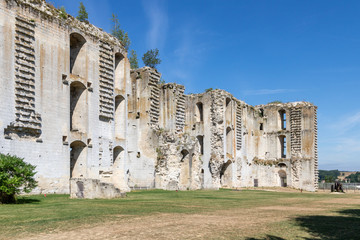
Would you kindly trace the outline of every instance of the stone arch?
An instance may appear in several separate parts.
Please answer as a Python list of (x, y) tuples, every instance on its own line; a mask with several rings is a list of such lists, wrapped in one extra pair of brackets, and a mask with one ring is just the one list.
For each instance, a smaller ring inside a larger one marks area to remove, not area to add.
[(70, 144), (70, 178), (81, 178), (86, 177), (86, 167), (87, 157), (86, 144), (81, 141), (75, 141)]
[(196, 118), (196, 122), (202, 122), (203, 120), (203, 104), (202, 102), (198, 102), (197, 104), (196, 102), (195, 114)]
[(184, 148), (181, 152), (180, 168), (179, 183), (179, 189), (183, 190), (187, 190), (190, 187), (191, 183), (191, 160), (189, 152), (185, 149)]
[(279, 162), (278, 167), (282, 168), (286, 168), (288, 166), (284, 163), (280, 163)]
[(280, 186), (283, 187), (287, 187), (287, 175), (285, 171), (284, 170), (280, 170), (279, 169), (278, 174), (280, 178)]
[(227, 127), (226, 130), (226, 153), (232, 156), (233, 154), (233, 129), (232, 131), (231, 127)]
[(76, 75), (83, 77), (87, 76), (86, 75), (86, 51), (85, 46), (86, 40), (81, 34), (77, 33), (71, 33), (70, 36), (70, 73)]
[(126, 69), (125, 63), (125, 59), (124, 55), (119, 52), (118, 52), (116, 53), (115, 54), (115, 82), (114, 80), (115, 85), (115, 89), (125, 90), (125, 72), (126, 74), (125, 67)]
[(113, 164), (114, 168), (119, 168), (121, 164), (124, 160), (125, 154), (124, 149), (120, 146), (116, 146), (113, 150)]
[(115, 126), (115, 137), (119, 139), (125, 139), (126, 127), (126, 106), (125, 99), (123, 96), (119, 95), (115, 97), (115, 114), (114, 118)]
[(220, 178), (221, 184), (222, 186), (231, 187), (232, 185), (232, 174), (231, 167), (232, 161), (230, 160), (226, 161), (228, 162), (223, 163), (223, 164), (220, 171)]
[(120, 146), (117, 146), (113, 148), (113, 161), (111, 181), (116, 187), (121, 189), (127, 187), (125, 183), (125, 172), (124, 168), (125, 164), (125, 153), (124, 148)]
[(84, 132), (82, 133), (86, 132), (87, 128), (87, 107), (86, 88), (84, 84), (78, 81), (74, 82), (72, 82), (70, 86), (70, 130), (75, 131)]

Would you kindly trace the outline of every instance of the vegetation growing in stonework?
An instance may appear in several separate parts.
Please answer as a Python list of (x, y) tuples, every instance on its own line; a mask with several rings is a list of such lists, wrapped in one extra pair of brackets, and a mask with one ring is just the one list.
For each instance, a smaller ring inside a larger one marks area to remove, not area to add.
[(257, 165), (273, 166), (274, 164), (274, 166), (280, 163), (282, 161), (278, 160), (268, 160), (260, 159), (256, 157), (253, 158), (253, 163)]
[(21, 158), (15, 156), (0, 154), (0, 203), (16, 203), (16, 195), (22, 192), (28, 193), (37, 186), (37, 182), (35, 181), (34, 176), (36, 174), (35, 169), (37, 167), (27, 163)]
[(143, 56), (142, 59), (146, 67), (147, 66), (153, 68), (154, 68), (161, 63), (161, 59), (159, 57), (159, 51), (156, 47), (155, 49), (148, 50)]
[(276, 100), (268, 103), (271, 104), (277, 104), (282, 103), (282, 101)]
[(68, 14), (67, 14), (64, 6), (63, 6), (58, 10), (60, 11), (59, 15), (62, 19), (66, 20), (68, 18)]
[(131, 69), (135, 69), (139, 68), (137, 56), (137, 54), (135, 50), (131, 50), (130, 53), (130, 55), (129, 60)]
[(76, 17), (78, 20), (83, 22), (88, 21), (88, 14), (83, 3), (84, 2), (80, 2), (78, 14), (78, 16)]
[(129, 49), (129, 45), (130, 47), (131, 42), (128, 36), (128, 33), (123, 30), (120, 28), (120, 24), (118, 18), (116, 14), (112, 14), (112, 21), (113, 25), (112, 29), (111, 34), (119, 40), (123, 45), (128, 52)]

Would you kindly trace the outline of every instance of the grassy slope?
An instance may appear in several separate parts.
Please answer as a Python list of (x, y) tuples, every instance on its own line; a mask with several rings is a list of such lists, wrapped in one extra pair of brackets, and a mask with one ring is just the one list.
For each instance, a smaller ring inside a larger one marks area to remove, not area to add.
[[(157, 213), (183, 213), (187, 214), (196, 213), (205, 214), (213, 211), (237, 208), (252, 208), (268, 206), (281, 206), (286, 199), (287, 205), (308, 206), (322, 200), (335, 199), (348, 199), (358, 197), (357, 195), (349, 195), (345, 194), (339, 195), (284, 192), (246, 191), (233, 191), (229, 190), (211, 191), (188, 191), (180, 192), (156, 190), (149, 191), (138, 191), (129, 193), (127, 198), (121, 199), (104, 200), (100, 199), (91, 200), (69, 199), (69, 195), (49, 195), (45, 198), (41, 195), (24, 197), (19, 201), (23, 204), (9, 205), (0, 205), (0, 239), (16, 236), (24, 236), (29, 233), (35, 234), (55, 230), (71, 230), (83, 225), (90, 225), (106, 221), (142, 215), (151, 215)], [(329, 204), (328, 209), (334, 206), (334, 210), (340, 210), (344, 212), (328, 211), (324, 212), (316, 218), (304, 215), (291, 221), (268, 223), (272, 230), (271, 235), (285, 236), (290, 239), (296, 236), (306, 236), (305, 230), (316, 236), (320, 236), (328, 231), (336, 236), (332, 229), (338, 220), (347, 225), (347, 230), (360, 232), (360, 207), (356, 205), (339, 205)], [(235, 231), (222, 235), (227, 238), (236, 238), (241, 235)], [(313, 230), (311, 223), (319, 222), (324, 224)], [(262, 237), (269, 231), (258, 232)], [(288, 229), (289, 233), (284, 235), (283, 229)], [(268, 239), (282, 239), (269, 236)], [(327, 222), (331, 223), (328, 227)], [(325, 235), (321, 236), (326, 239)]]

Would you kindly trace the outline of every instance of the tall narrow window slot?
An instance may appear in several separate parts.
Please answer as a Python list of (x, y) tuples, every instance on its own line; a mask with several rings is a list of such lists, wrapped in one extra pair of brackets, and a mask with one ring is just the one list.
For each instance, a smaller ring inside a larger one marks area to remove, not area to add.
[(280, 110), (279, 112), (281, 124), (281, 128), (282, 130), (286, 130), (286, 111), (284, 110)]
[(72, 33), (70, 36), (70, 73), (76, 75), (83, 77), (85, 77), (86, 63), (86, 53), (84, 45), (85, 45), (86, 41), (84, 37), (77, 33)]
[(286, 137), (284, 136), (279, 136), (280, 143), (281, 149), (281, 158), (286, 158), (287, 154), (287, 149), (286, 145), (287, 145), (286, 141)]
[(203, 120), (203, 104), (200, 102), (199, 101), (196, 105), (196, 122), (202, 122)]

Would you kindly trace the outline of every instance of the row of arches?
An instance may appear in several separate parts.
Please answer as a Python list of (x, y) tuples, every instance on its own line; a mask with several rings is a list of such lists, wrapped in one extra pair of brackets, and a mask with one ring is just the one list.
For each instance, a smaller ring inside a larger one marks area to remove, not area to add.
[[(197, 102), (195, 106), (195, 122), (202, 122), (204, 118), (203, 107), (203, 103), (201, 102)], [(226, 105), (226, 109), (225, 113), (226, 119), (231, 119), (231, 103), (230, 105), (231, 100), (230, 98), (226, 98), (226, 102), (225, 100)]]
[[(86, 177), (87, 169), (87, 149), (86, 151), (87, 145), (83, 142), (78, 140), (73, 142), (70, 145), (70, 178), (82, 178)], [(112, 164), (113, 168), (115, 171), (120, 168), (121, 164), (124, 160), (125, 159), (125, 155), (124, 148), (120, 146), (117, 146), (113, 148), (113, 155)]]
[[(87, 63), (88, 50), (87, 49), (86, 40), (81, 34), (77, 33), (70, 33), (70, 73), (81, 77), (85, 79), (87, 75), (88, 68)], [(121, 89), (125, 89), (125, 78), (126, 74), (125, 67), (125, 59), (124, 55), (118, 52), (113, 55), (114, 70), (113, 68), (114, 76), (114, 84), (115, 88)]]
[[(86, 87), (82, 82), (76, 81), (71, 83), (70, 88), (70, 131), (77, 131), (85, 133), (87, 131), (88, 121), (88, 103)], [(114, 102), (115, 102), (114, 116), (115, 122), (115, 137), (121, 139), (125, 139), (126, 127), (126, 109), (125, 98), (121, 95), (117, 95)]]

